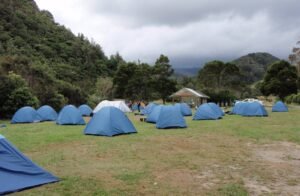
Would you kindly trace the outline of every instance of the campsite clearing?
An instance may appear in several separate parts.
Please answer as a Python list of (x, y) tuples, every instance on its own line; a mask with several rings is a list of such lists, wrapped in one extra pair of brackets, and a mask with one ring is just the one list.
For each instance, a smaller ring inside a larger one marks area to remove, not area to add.
[(234, 194), (239, 195), (256, 194), (286, 194), (295, 195), (300, 193), (300, 120), (300, 110), (290, 106), (290, 111), (286, 113), (269, 113), (269, 117), (244, 117), (233, 115), (226, 115), (222, 120), (193, 121), (191, 117), (185, 117), (188, 128), (184, 129), (156, 129), (154, 124), (141, 122), (138, 116), (127, 113), (139, 133), (112, 137), (87, 136), (83, 134), (84, 126), (63, 126), (57, 125), (53, 122), (47, 122), (32, 124), (11, 124), (7, 121), (0, 121), (1, 124), (6, 123), (7, 127), (0, 129), (0, 134), (2, 134), (32, 160), (55, 175), (62, 179), (59, 183), (51, 184), (17, 193), (17, 195), (153, 195), (199, 195), (203, 194), (220, 195), (227, 195)]

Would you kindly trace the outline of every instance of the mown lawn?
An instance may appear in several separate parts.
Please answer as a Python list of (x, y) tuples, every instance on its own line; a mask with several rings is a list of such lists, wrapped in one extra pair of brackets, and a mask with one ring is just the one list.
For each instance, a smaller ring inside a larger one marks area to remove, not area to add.
[[(156, 129), (154, 124), (140, 122), (138, 117), (132, 114), (128, 114), (137, 129), (139, 134), (124, 135), (110, 138), (106, 137), (84, 136), (83, 132), (84, 126), (59, 126), (51, 122), (32, 124), (24, 124), (12, 125), (7, 121), (0, 121), (0, 124), (7, 124), (7, 128), (1, 128), (0, 133), (34, 161), (60, 178), (60, 182), (20, 192), (16, 195), (246, 195), (258, 192), (258, 193), (281, 194), (285, 189), (298, 191), (298, 180), (289, 176), (284, 171), (294, 173), (292, 164), (281, 173), (273, 174), (274, 167), (280, 167), (266, 160), (257, 158), (254, 150), (269, 144), (277, 145), (283, 142), (290, 144), (300, 144), (300, 109), (291, 108), (289, 113), (270, 113), (270, 117), (243, 117), (232, 115), (226, 115), (222, 120), (212, 121), (192, 121), (192, 117), (186, 117), (188, 129), (174, 129), (160, 130)], [(279, 179), (286, 184), (280, 186), (276, 184)]]

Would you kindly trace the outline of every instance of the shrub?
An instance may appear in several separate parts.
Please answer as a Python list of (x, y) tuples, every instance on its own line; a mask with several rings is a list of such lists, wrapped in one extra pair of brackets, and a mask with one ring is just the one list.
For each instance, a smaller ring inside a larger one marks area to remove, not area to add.
[(286, 97), (285, 97), (284, 101), (289, 104), (293, 103), (298, 104), (300, 104), (300, 93), (296, 94), (292, 94)]
[(0, 88), (0, 92), (1, 96), (0, 103), (1, 116), (3, 117), (10, 118), (16, 111), (18, 109), (24, 106), (28, 106), (37, 107), (39, 104), (37, 97), (33, 95), (31, 91), (29, 89), (24, 79), (19, 75), (13, 73), (9, 73), (8, 76), (4, 76), (0, 77), (0, 81), (1, 83)]

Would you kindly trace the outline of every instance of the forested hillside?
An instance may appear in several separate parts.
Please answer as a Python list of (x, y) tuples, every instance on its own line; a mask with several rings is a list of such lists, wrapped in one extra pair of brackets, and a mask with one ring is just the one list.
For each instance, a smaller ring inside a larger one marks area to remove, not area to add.
[[(88, 94), (94, 91), (94, 85), (98, 77), (111, 74), (112, 70), (116, 69), (117, 63), (114, 58), (107, 59), (99, 45), (90, 41), (82, 35), (75, 36), (71, 31), (55, 22), (50, 12), (46, 11), (40, 11), (33, 0), (2, 0), (0, 6), (0, 75), (2, 83), (9, 79), (9, 73), (19, 75), (23, 78), (30, 91), (37, 97), (41, 104), (51, 104), (58, 108), (62, 105), (67, 102), (75, 104), (85, 102)], [(1, 95), (9, 94), (2, 89)]]
[(277, 57), (275, 57), (268, 53), (253, 53), (246, 55), (239, 58), (231, 62), (240, 67), (240, 71), (243, 76), (242, 78), (246, 84), (251, 84), (258, 81), (263, 79), (265, 73), (266, 73), (268, 66), (275, 62), (279, 60)]
[(171, 78), (173, 72), (167, 56), (160, 55), (153, 66), (145, 63), (125, 62), (122, 57), (118, 54), (106, 57), (100, 46), (82, 35), (75, 36), (71, 31), (55, 22), (50, 12), (39, 9), (33, 0), (2, 0), (0, 6), (0, 117), (9, 117), (19, 108), (25, 105), (37, 107), (45, 104), (50, 105), (58, 110), (67, 103), (77, 105), (88, 102), (93, 106), (103, 99), (120, 98), (132, 100), (142, 100), (161, 99), (165, 101), (170, 94), (175, 91), (176, 81)]

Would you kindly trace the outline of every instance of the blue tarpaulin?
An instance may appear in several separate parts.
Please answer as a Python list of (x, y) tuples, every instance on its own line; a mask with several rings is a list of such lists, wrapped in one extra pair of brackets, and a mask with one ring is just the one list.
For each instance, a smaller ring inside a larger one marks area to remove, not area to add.
[(20, 152), (9, 142), (0, 134), (0, 195), (11, 193), (38, 186), (49, 183), (57, 182), (59, 179), (50, 173), (38, 166)]

